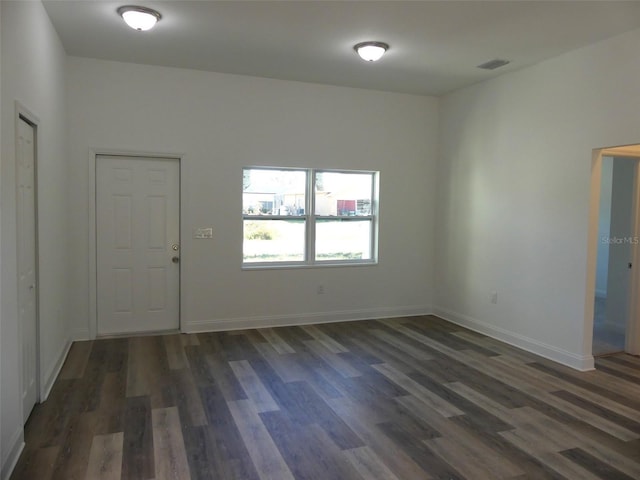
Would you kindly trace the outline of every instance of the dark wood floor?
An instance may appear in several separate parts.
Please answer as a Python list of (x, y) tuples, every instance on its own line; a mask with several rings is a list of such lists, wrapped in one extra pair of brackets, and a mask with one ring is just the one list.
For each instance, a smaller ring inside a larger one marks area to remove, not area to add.
[(26, 446), (12, 479), (156, 479), (330, 479), (474, 479), (640, 479), (640, 359), (620, 354), (598, 360), (599, 371), (580, 373), (432, 317), (217, 333), (109, 339), (75, 343), (48, 400), (35, 409), (26, 427)]

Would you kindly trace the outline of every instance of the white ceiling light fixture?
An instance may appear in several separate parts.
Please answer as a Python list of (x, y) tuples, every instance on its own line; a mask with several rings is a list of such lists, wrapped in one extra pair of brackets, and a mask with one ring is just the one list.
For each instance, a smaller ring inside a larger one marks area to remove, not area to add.
[(154, 27), (157, 22), (162, 18), (161, 14), (155, 10), (145, 7), (129, 5), (125, 6), (122, 6), (117, 9), (117, 13), (121, 16), (128, 26), (138, 31), (147, 31)]
[(389, 48), (389, 45), (383, 42), (367, 41), (369, 42), (365, 42), (359, 43), (354, 46), (354, 49), (362, 59), (369, 62), (373, 62), (379, 60)]

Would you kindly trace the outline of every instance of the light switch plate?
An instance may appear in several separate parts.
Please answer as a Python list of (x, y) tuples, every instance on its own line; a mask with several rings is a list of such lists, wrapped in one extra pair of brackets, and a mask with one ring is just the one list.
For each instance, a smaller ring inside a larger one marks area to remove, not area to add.
[(211, 227), (202, 227), (194, 229), (194, 236), (193, 234), (194, 239), (212, 239), (213, 235), (213, 228)]

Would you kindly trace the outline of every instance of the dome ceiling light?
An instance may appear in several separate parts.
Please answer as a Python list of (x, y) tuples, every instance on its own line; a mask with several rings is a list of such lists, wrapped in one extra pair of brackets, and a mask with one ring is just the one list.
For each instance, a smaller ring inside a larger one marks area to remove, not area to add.
[(138, 31), (146, 31), (151, 29), (162, 17), (160, 13), (155, 10), (145, 7), (128, 5), (126, 6), (122, 6), (117, 9), (117, 12), (123, 19), (128, 26)]
[(354, 46), (354, 49), (362, 59), (369, 62), (373, 62), (379, 60), (389, 48), (389, 45), (383, 42), (367, 41), (369, 42), (365, 42), (359, 43)]

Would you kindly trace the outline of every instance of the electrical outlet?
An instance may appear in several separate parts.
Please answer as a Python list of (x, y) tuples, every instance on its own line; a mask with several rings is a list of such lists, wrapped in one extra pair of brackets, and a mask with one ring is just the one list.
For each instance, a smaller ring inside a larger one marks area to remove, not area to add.
[(319, 294), (320, 295), (325, 293), (324, 285), (318, 285), (317, 290), (317, 294)]
[(490, 302), (493, 304), (497, 304), (498, 300), (498, 295), (497, 291), (492, 291), (490, 294)]

